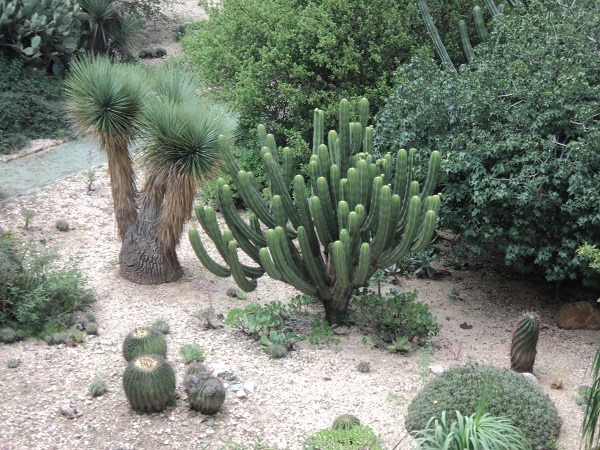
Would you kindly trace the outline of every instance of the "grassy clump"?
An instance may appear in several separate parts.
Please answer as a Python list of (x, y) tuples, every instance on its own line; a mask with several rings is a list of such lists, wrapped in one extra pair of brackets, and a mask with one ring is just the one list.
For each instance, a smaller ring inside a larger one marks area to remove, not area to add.
[(20, 246), (18, 240), (10, 233), (5, 233), (0, 238), (0, 327), (12, 327), (22, 329), (28, 335), (37, 335), (52, 332), (72, 326), (74, 322), (74, 314), (89, 307), (94, 302), (94, 293), (86, 287), (86, 280), (73, 260), (59, 266), (55, 262), (54, 252), (38, 250), (34, 245)]
[(508, 370), (487, 366), (468, 366), (454, 368), (431, 380), (417, 396), (409, 406), (405, 424), (409, 432), (425, 429), (432, 417), (440, 417), (445, 410), (449, 420), (455, 419), (455, 411), (459, 410), (465, 416), (477, 413), (478, 403), (486, 385), (489, 389), (485, 412), (491, 415), (507, 417), (522, 430), (535, 450), (556, 449), (555, 441), (560, 429), (560, 422), (556, 408), (544, 393), (521, 375)]
[(310, 450), (360, 450), (364, 449), (377, 450), (383, 449), (378, 442), (378, 439), (373, 430), (367, 426), (359, 425), (349, 429), (325, 429), (306, 439), (305, 449)]

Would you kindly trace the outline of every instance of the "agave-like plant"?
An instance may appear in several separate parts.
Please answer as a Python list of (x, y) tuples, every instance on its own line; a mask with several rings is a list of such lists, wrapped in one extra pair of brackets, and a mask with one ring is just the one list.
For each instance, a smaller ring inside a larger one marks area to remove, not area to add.
[[(84, 56), (72, 64), (71, 72), (66, 81), (67, 107), (76, 127), (83, 132), (91, 133), (99, 138), (101, 147), (106, 150), (116, 219), (119, 233), (123, 243), (119, 259), (121, 275), (139, 284), (157, 284), (174, 281), (181, 277), (182, 270), (176, 255), (176, 248), (182, 235), (184, 222), (191, 214), (197, 181), (214, 170), (221, 155), (217, 139), (221, 133), (232, 138), (234, 124), (225, 111), (210, 105), (197, 95), (198, 84), (192, 73), (180, 67), (169, 65), (157, 70), (151, 77), (137, 67), (112, 63), (108, 58), (97, 56)], [(138, 193), (130, 148), (135, 138), (141, 138), (143, 159), (147, 175), (143, 189)]]

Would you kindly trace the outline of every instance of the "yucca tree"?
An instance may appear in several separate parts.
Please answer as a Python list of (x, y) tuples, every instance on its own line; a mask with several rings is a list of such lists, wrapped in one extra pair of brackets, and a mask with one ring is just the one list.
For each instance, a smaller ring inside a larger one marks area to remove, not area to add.
[[(114, 64), (104, 57), (86, 56), (73, 63), (66, 84), (69, 112), (76, 126), (81, 132), (91, 133), (99, 138), (101, 148), (107, 153), (113, 200), (118, 231), (123, 243), (119, 258), (120, 272), (125, 278), (140, 284), (157, 284), (175, 281), (181, 277), (182, 269), (177, 258), (176, 249), (182, 235), (184, 222), (191, 215), (196, 182), (212, 171), (220, 157), (218, 136), (224, 133), (231, 137), (234, 125), (223, 112), (217, 111), (196, 95), (197, 85), (192, 75), (174, 66), (165, 67), (149, 77), (138, 67)], [(137, 191), (133, 162), (129, 150), (134, 139), (139, 137), (142, 144), (142, 161), (148, 175), (141, 193)]]

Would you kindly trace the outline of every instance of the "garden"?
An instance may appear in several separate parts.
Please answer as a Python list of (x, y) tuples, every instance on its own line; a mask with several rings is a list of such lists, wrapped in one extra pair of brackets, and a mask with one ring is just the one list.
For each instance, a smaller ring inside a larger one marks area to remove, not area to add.
[[(29, 71), (43, 62), (54, 75), (73, 135), (91, 134), (109, 162), (13, 197), (2, 184), (0, 229), (0, 392), (2, 402), (0, 444), (6, 449), (91, 447), (113, 449), (195, 448), (314, 449), (571, 449), (580, 448), (582, 425), (588, 443), (598, 419), (597, 329), (565, 329), (554, 319), (565, 303), (585, 304), (588, 324), (597, 314), (599, 210), (597, 4), (570, 6), (547, 0), (526, 5), (428, 2), (394, 8), (388, 22), (378, 23), (377, 11), (391, 6), (384, 1), (265, 2), (223, 0), (220, 5), (186, 5), (205, 21), (168, 25), (170, 38), (182, 41), (177, 57), (143, 64), (148, 50), (93, 41), (88, 29), (84, 43), (94, 55), (53, 58), (33, 48), (43, 42), (29, 36), (21, 56), (3, 55)], [(339, 20), (340, 29), (317, 32), (325, 21)], [(126, 3), (118, 20), (127, 24)], [(134, 142), (143, 150), (130, 154)]]

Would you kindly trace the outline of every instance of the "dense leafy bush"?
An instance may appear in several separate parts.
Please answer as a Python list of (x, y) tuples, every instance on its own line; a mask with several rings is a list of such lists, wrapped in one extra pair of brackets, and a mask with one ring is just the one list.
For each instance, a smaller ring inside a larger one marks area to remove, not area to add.
[(93, 293), (85, 287), (85, 279), (74, 262), (59, 267), (52, 264), (53, 257), (52, 253), (39, 251), (30, 245), (20, 248), (17, 239), (7, 232), (0, 237), (0, 327), (9, 326), (24, 329), (33, 334), (53, 331), (71, 326), (74, 322), (73, 314), (91, 305), (94, 300)]
[[(292, 148), (301, 138), (310, 139), (313, 105), (336, 105), (341, 98), (355, 99), (364, 96), (369, 97), (376, 112), (392, 86), (392, 73), (400, 63), (408, 61), (413, 49), (430, 44), (416, 6), (413, 2), (398, 2), (391, 0), (325, 0), (321, 1), (297, 0), (224, 0), (206, 8), (210, 19), (192, 25), (182, 42), (188, 57), (197, 67), (202, 80), (218, 89), (221, 98), (233, 103), (240, 114), (242, 129), (250, 129), (262, 122), (276, 137), (277, 141)], [(454, 45), (450, 50), (456, 58), (460, 58), (458, 25), (459, 13), (469, 16), (475, 0), (459, 0), (449, 4), (440, 0), (430, 0), (432, 12), (444, 18), (438, 25), (442, 34)], [(326, 129), (333, 128), (336, 108), (325, 109)]]
[(523, 431), (535, 450), (550, 449), (555, 448), (555, 441), (560, 429), (560, 422), (556, 408), (543, 392), (520, 374), (500, 368), (481, 366), (467, 366), (454, 368), (431, 380), (415, 398), (408, 409), (405, 424), (409, 432), (425, 429), (431, 417), (440, 417), (444, 410), (449, 418), (454, 418), (456, 410), (467, 416), (477, 412), (479, 400), (484, 390), (488, 392), (485, 412), (491, 415), (508, 417), (518, 427)]
[(597, 3), (588, 2), (564, 5), (554, 0), (534, 0), (493, 18), (489, 42), (476, 46), (474, 62), (462, 66), (458, 76), (441, 70), (431, 57), (417, 58), (397, 71), (397, 85), (378, 121), (376, 143), (387, 151), (407, 147), (441, 151), (447, 176), (443, 191), (441, 225), (461, 235), (467, 255), (480, 254), (492, 247), (503, 254), (506, 264), (521, 272), (540, 270), (550, 282), (591, 276), (594, 272), (584, 269), (576, 249), (585, 242), (600, 244), (600, 121), (597, 113), (600, 106), (600, 61), (597, 44), (587, 37), (599, 36), (600, 22)]
[(62, 110), (63, 101), (62, 88), (62, 81), (58, 78), (47, 76), (37, 71), (23, 68), (23, 62), (19, 60), (10, 60), (0, 55), (0, 154), (9, 153), (26, 143), (28, 139), (56, 137), (60, 131), (67, 129), (65, 115)]

